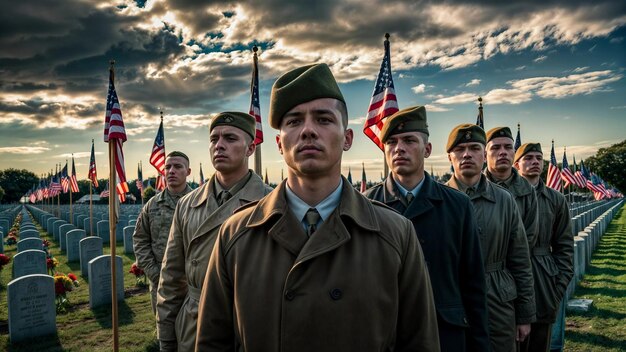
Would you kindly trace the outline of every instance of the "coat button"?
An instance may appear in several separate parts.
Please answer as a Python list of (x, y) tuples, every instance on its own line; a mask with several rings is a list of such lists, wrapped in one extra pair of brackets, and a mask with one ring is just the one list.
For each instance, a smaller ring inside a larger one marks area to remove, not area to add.
[(287, 301), (292, 301), (295, 297), (295, 292), (292, 290), (287, 290), (285, 293), (285, 299), (289, 300)]
[(197, 259), (193, 259), (191, 262), (192, 265), (196, 266), (198, 264), (198, 260)]
[(463, 320), (464, 324), (468, 324), (468, 321), (466, 317), (464, 317)]
[(342, 295), (342, 293), (341, 289), (335, 288), (329, 292), (330, 296), (333, 300), (337, 300), (341, 299)]

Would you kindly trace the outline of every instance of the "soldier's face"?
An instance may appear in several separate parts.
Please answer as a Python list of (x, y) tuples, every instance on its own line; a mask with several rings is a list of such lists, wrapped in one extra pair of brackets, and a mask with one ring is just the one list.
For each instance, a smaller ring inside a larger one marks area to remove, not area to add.
[(528, 152), (515, 163), (516, 168), (518, 169), (520, 174), (525, 177), (535, 177), (540, 176), (543, 170), (544, 165), (543, 160), (543, 155), (538, 152)]
[(210, 142), (209, 149), (213, 166), (219, 172), (223, 174), (230, 174), (239, 172), (248, 169), (248, 158), (254, 151), (256, 147), (252, 142), (252, 138), (242, 130), (236, 127), (225, 125), (220, 125), (213, 128), (210, 134)]
[(504, 171), (512, 169), (515, 151), (513, 145), (514, 141), (507, 137), (496, 137), (487, 143), (487, 165), (490, 170)]
[(352, 130), (344, 128), (338, 100), (328, 98), (322, 98), (298, 105), (286, 113), (281, 122), (279, 134), (276, 138), (279, 150), (289, 168), (290, 173), (297, 177), (307, 177), (339, 175), (341, 171), (341, 160), (343, 151), (349, 150), (352, 144), (353, 134)]
[(431, 143), (427, 142), (427, 136), (419, 132), (408, 132), (391, 135), (385, 142), (385, 156), (387, 164), (395, 175), (409, 176), (423, 173), (424, 169), (424, 159), (429, 157), (431, 153), (432, 147)]
[(468, 143), (461, 143), (456, 146), (448, 153), (448, 157), (454, 168), (455, 177), (462, 180), (465, 178), (471, 178), (481, 173), (486, 155), (485, 149), (483, 144), (476, 142), (470, 142)]
[(165, 167), (167, 186), (170, 189), (176, 189), (180, 187), (185, 184), (187, 176), (189, 175), (191, 171), (189, 167), (188, 162), (185, 158), (178, 156), (166, 157)]

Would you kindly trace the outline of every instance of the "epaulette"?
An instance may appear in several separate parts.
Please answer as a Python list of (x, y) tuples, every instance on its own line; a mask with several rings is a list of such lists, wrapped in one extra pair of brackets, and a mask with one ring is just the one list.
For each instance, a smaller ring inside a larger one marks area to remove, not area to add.
[(399, 213), (398, 211), (379, 201), (371, 199), (369, 199), (372, 204), (378, 206), (391, 210), (397, 213)]

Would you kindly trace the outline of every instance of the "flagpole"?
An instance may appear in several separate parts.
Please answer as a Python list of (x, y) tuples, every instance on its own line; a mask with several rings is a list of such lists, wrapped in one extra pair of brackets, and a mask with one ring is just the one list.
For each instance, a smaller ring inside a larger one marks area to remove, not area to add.
[(90, 179), (89, 186), (89, 212), (90, 222), (89, 235), (92, 236), (93, 222), (93, 216), (92, 193), (92, 185), (93, 183)]
[[(262, 163), (261, 146), (260, 142), (256, 147), (254, 155), (254, 163), (255, 173), (262, 177)], [(257, 53), (259, 48), (255, 45), (252, 49), (253, 51), (253, 80), (257, 80), (256, 83), (258, 86), (258, 65), (258, 57)], [(256, 116), (255, 118), (255, 124), (256, 122)], [(251, 98), (254, 99), (254, 97)], [(255, 132), (256, 135), (256, 129)]]
[[(70, 216), (69, 214), (70, 220), (70, 224), (74, 225), (73, 224), (73, 218), (72, 199), (72, 186), (73, 182), (72, 175), (70, 175), (70, 180), (69, 184), (70, 184), (69, 188), (70, 194)], [(73, 155), (72, 153), (72, 158), (73, 162), (72, 166), (74, 166), (74, 162)]]
[(144, 205), (143, 192), (143, 174), (142, 163), (140, 159), (140, 168), (142, 172), (141, 184), (142, 186), (140, 190), (140, 194), (142, 209)]
[[(389, 173), (389, 168), (385, 158), (384, 149), (383, 151), (383, 172), (385, 177), (387, 177)], [(387, 41), (389, 41), (390, 35), (389, 33), (385, 33), (386, 42)]]
[[(116, 197), (117, 197), (115, 166), (116, 152), (116, 139), (108, 141), (109, 149), (109, 226), (110, 243), (111, 271), (111, 283), (112, 305), (112, 318), (113, 340), (113, 348), (114, 352), (118, 352), (118, 342), (119, 338), (118, 333), (118, 319), (116, 267), (116, 239), (115, 234), (116, 230), (117, 216), (115, 206)], [(112, 60), (110, 61), (111, 67), (110, 66), (112, 81), (114, 78), (114, 70), (113, 66), (115, 62)]]

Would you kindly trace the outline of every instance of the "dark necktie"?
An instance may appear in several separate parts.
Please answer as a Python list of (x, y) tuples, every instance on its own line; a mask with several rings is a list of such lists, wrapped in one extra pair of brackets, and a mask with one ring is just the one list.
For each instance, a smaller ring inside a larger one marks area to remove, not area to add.
[(320, 215), (316, 209), (314, 208), (309, 208), (305, 215), (305, 221), (307, 225), (307, 234), (309, 237), (316, 231), (316, 227), (317, 223), (320, 219)]
[(466, 190), (466, 194), (471, 197), (475, 193), (475, 189), (472, 187), (468, 187)]
[(232, 197), (232, 196), (229, 191), (225, 190), (222, 190), (218, 196), (218, 205), (220, 205), (220, 206)]
[(411, 202), (414, 198), (414, 196), (412, 192), (408, 192), (406, 195), (406, 200), (407, 204), (410, 204)]

